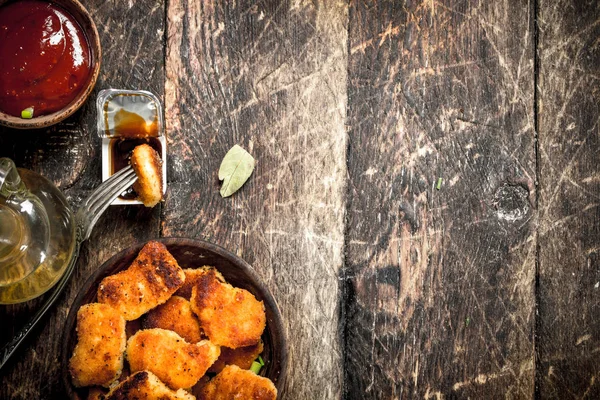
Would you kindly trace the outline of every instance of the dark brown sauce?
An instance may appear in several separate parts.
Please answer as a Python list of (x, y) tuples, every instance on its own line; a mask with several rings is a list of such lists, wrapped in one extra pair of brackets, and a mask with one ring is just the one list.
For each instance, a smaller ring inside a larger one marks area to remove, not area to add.
[[(119, 138), (114, 138), (109, 141), (109, 152), (110, 156), (109, 160), (110, 166), (110, 176), (128, 166), (130, 162), (131, 153), (136, 146), (143, 144), (148, 144), (161, 155), (162, 153), (162, 147), (161, 143), (157, 137), (150, 137), (146, 138), (127, 139)], [(138, 196), (133, 187), (129, 187), (119, 198), (127, 200), (135, 200)]]
[(115, 125), (114, 130), (114, 134), (118, 136), (131, 138), (154, 137), (158, 136), (158, 122), (156, 117), (150, 124), (142, 117), (138, 114), (130, 112), (124, 109), (120, 109), (114, 116)]

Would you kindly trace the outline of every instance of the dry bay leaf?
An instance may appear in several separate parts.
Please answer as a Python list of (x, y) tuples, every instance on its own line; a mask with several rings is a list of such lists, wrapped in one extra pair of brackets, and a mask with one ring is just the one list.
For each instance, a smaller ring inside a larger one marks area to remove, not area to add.
[(254, 158), (248, 152), (238, 145), (236, 144), (226, 154), (221, 163), (218, 174), (219, 180), (224, 180), (220, 191), (221, 197), (226, 197), (230, 196), (238, 190), (245, 183), (252, 173), (254, 168), (255, 162)]

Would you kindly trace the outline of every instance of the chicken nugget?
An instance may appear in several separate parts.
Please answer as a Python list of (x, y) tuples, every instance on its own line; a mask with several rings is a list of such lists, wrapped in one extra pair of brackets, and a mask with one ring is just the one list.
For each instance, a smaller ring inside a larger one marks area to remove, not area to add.
[(275, 400), (277, 396), (277, 390), (273, 383), (270, 379), (256, 375), (253, 371), (244, 370), (234, 365), (230, 365), (225, 367), (222, 371), (200, 390), (197, 400), (218, 400), (241, 399), (264, 400)]
[(139, 371), (134, 374), (114, 388), (106, 395), (105, 400), (195, 400), (194, 396), (182, 389), (174, 391), (167, 387), (164, 383), (160, 381), (158, 377), (149, 371)]
[(125, 321), (120, 312), (108, 305), (96, 303), (92, 303), (81, 306), (77, 314), (77, 332), (78, 340), (69, 363), (69, 368), (74, 386), (79, 387), (97, 385), (107, 387), (119, 377), (123, 369), (124, 353), (126, 344)]
[(197, 283), (192, 289), (191, 304), (192, 309), (199, 319), (201, 328), (211, 341), (215, 344), (233, 349), (258, 344), (266, 325), (266, 316), (263, 302), (258, 300), (247, 290), (236, 288), (225, 282), (220, 274), (214, 268), (200, 276)]
[(157, 152), (149, 144), (142, 144), (134, 148), (131, 157), (131, 164), (138, 178), (132, 187), (138, 195), (138, 199), (147, 207), (154, 207), (162, 199), (163, 191), (162, 162)]
[(202, 338), (201, 331), (198, 319), (192, 311), (188, 300), (178, 296), (172, 296), (167, 302), (149, 311), (145, 317), (142, 324), (144, 329), (159, 328), (174, 331), (182, 337), (189, 343), (198, 343)]
[[(192, 289), (197, 283), (201, 276), (214, 269), (214, 267), (208, 266), (204, 266), (199, 268), (191, 268), (183, 270), (185, 274), (185, 281), (183, 285), (178, 289), (175, 295), (180, 296), (188, 300), (191, 298)], [(221, 275), (218, 271), (216, 272)], [(224, 277), (222, 280), (225, 281)]]
[(263, 350), (263, 343), (261, 339), (258, 344), (250, 346), (237, 348), (238, 349), (232, 349), (225, 347), (221, 347), (221, 353), (217, 361), (209, 368), (208, 372), (215, 373), (219, 372), (227, 365), (236, 365), (242, 369), (250, 369), (254, 361)]
[(100, 283), (97, 294), (98, 302), (108, 304), (121, 312), (127, 321), (136, 319), (151, 309), (167, 301), (171, 296), (183, 283), (185, 279), (185, 274), (176, 261), (163, 244), (155, 241), (149, 241), (141, 250), (136, 258), (127, 269), (116, 274), (105, 278)]
[(203, 376), (208, 369), (217, 359), (220, 353), (220, 348), (209, 341), (205, 340), (195, 344), (188, 343), (175, 332), (158, 328), (139, 331), (127, 341), (127, 358), (132, 372), (143, 370), (149, 370), (172, 389), (190, 388)]

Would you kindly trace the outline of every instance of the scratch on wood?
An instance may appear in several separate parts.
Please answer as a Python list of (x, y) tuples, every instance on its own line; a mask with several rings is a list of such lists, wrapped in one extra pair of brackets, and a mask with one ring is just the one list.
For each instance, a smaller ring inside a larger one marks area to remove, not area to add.
[(351, 54), (355, 54), (358, 50), (364, 52), (365, 49), (373, 43), (376, 39), (380, 39), (378, 45), (380, 47), (387, 39), (391, 40), (391, 38), (398, 35), (400, 31), (400, 26), (392, 26), (391, 21), (387, 26), (385, 30), (377, 35), (376, 37), (366, 40), (359, 44), (352, 47)]
[(591, 376), (590, 378), (589, 385), (586, 389), (582, 397), (580, 398), (584, 399), (588, 398), (588, 396), (590, 392), (595, 384), (595, 382), (596, 376)]
[(504, 372), (487, 374), (480, 374), (474, 378), (464, 381), (455, 383), (452, 388), (455, 392), (461, 389), (466, 386), (474, 384), (484, 384), (490, 380), (497, 379), (510, 373), (508, 371)]
[(434, 399), (438, 400), (442, 400), (445, 398), (443, 393), (439, 391), (431, 392), (429, 391), (432, 390), (428, 387), (425, 393), (424, 398), (425, 400)]
[(591, 339), (592, 337), (589, 333), (578, 338), (575, 344), (578, 346), (587, 341)]
[[(473, 378), (458, 382), (454, 383), (452, 387), (453, 391), (458, 391), (468, 386), (473, 385), (484, 385), (493, 380), (495, 380), (511, 375), (516, 374), (512, 365), (507, 364), (502, 367), (499, 372), (490, 373), (484, 374), (479, 374)], [(532, 371), (534, 367), (532, 362), (533, 361), (529, 360), (522, 363), (519, 367), (519, 375), (522, 375), (526, 372)]]

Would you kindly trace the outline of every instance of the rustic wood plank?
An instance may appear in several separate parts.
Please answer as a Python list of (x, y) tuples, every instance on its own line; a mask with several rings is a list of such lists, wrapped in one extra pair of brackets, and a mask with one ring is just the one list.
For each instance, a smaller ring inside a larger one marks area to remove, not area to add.
[[(532, 398), (534, 394), (535, 220), (535, 166), (533, 96), (533, 6), (528, 1), (352, 1), (349, 14), (349, 89), (348, 116), (349, 134), (348, 163), (349, 177), (346, 267), (344, 273), (345, 398), (353, 399), (442, 398)], [(438, 177), (444, 178), (440, 190), (436, 189)]]
[[(174, 0), (169, 2), (166, 99), (169, 140), (173, 155), (169, 171), (171, 189), (165, 202), (162, 231), (165, 236), (188, 236), (206, 239), (232, 250), (251, 263), (270, 288), (281, 309), (289, 340), (290, 366), (281, 398), (307, 399), (340, 397), (342, 384), (341, 349), (338, 337), (338, 272), (342, 264), (345, 181), (346, 173), (345, 156), (346, 142), (345, 125), (347, 41), (347, 5), (332, 2), (242, 1), (190, 1)], [(256, 170), (241, 191), (226, 199), (220, 198), (217, 173), (222, 157), (237, 142), (257, 158)]]
[(539, 133), (540, 188), (539, 281), (538, 363), (537, 368), (540, 398), (587, 399), (600, 398), (600, 365), (598, 358), (600, 347), (600, 227), (600, 165), (598, 155), (600, 144), (599, 125), (600, 113), (600, 5), (597, 1), (539, 1), (539, 111), (538, 115)]
[[(165, 3), (161, 1), (109, 2), (95, 0), (84, 2), (97, 24), (101, 38), (103, 54), (101, 73), (95, 91), (82, 109), (65, 122), (46, 130), (27, 132), (0, 129), (0, 156), (12, 157), (18, 165), (39, 172), (53, 181), (62, 189), (73, 206), (77, 206), (101, 181), (100, 156), (100, 141), (96, 134), (95, 97), (99, 89), (110, 88), (147, 89), (162, 97), (164, 93), (164, 45)], [(36, 331), (37, 337), (29, 339), (8, 366), (0, 372), (0, 399), (12, 399), (63, 398), (59, 358), (63, 333), (62, 329), (72, 301), (92, 271), (116, 252), (138, 241), (158, 236), (160, 210), (147, 210), (142, 207), (111, 207), (99, 221), (89, 241), (84, 245), (70, 285), (55, 307), (43, 321), (43, 326)], [(41, 299), (24, 304), (0, 308), (0, 319), (3, 323), (1, 337), (3, 343), (16, 332), (41, 303)]]

